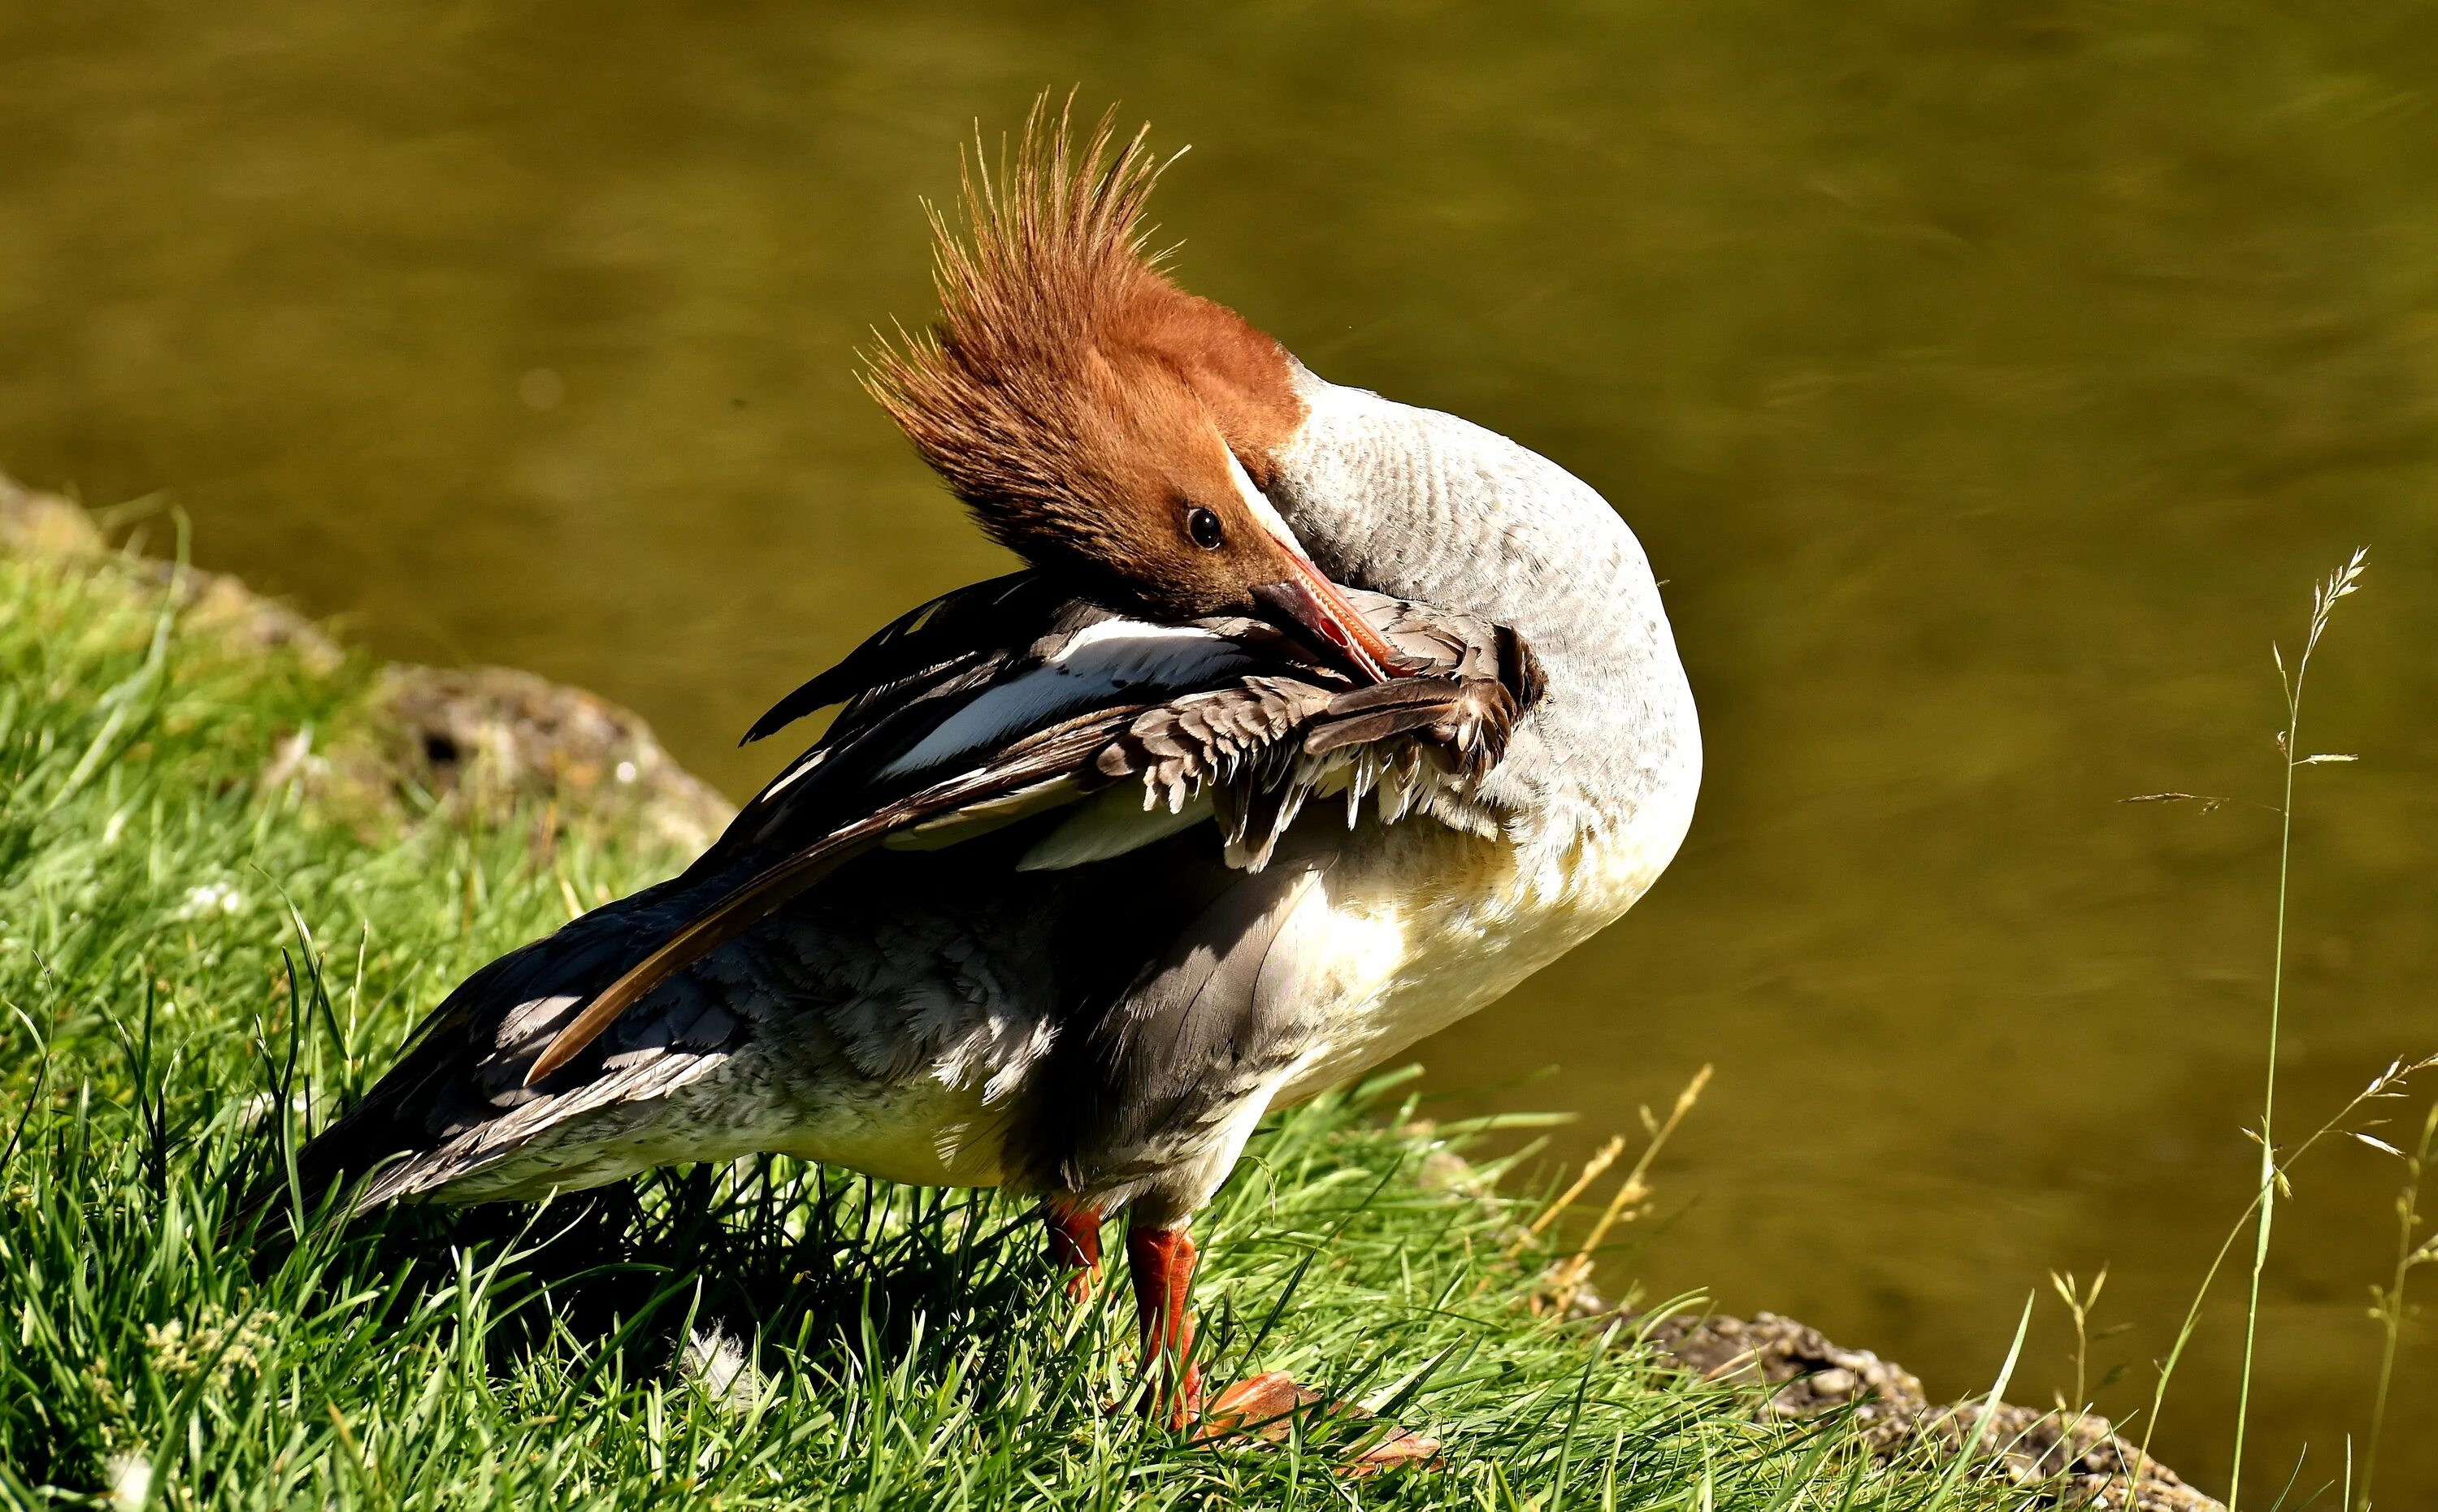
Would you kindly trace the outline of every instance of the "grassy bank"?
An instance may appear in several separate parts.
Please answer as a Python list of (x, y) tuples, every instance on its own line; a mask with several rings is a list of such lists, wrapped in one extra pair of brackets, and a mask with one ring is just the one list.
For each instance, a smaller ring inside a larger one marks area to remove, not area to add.
[(380, 1070), (424, 1006), (482, 961), (682, 858), (568, 812), (520, 812), (509, 823), (324, 781), (326, 753), (374, 747), (368, 665), (251, 629), (133, 559), (0, 554), (0, 1500), (13, 1505), (469, 1506), (902, 1504), (1153, 1506), (1176, 1504), (1915, 1508), (1956, 1499), (1945, 1476), (1871, 1465), (1843, 1423), (1756, 1428), (1752, 1395), (1701, 1384), (1528, 1306), (1550, 1252), (1513, 1244), (1537, 1200), (1439, 1155), (1456, 1131), (1422, 1128), (1391, 1081), (1273, 1119), (1207, 1223), (1206, 1311), (1219, 1376), (1285, 1368), (1447, 1440), (1448, 1466), (1351, 1486), (1326, 1473), (1338, 1429), (1279, 1449), (1196, 1445), (1103, 1407), (1132, 1383), (1132, 1325), (1120, 1287), (1088, 1310), (1060, 1301), (1023, 1209), (988, 1194), (917, 1192), (780, 1162), (677, 1172), (539, 1210), (407, 1211), (312, 1239), (266, 1267), (215, 1239), (244, 1170)]

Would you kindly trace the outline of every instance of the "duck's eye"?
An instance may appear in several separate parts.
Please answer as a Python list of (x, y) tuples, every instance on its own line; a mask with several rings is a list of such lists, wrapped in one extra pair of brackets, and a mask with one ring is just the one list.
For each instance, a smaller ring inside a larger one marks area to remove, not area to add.
[(1202, 549), (1215, 551), (1222, 545), (1224, 537), (1222, 523), (1213, 511), (1201, 507), (1189, 509), (1186, 519), (1187, 530), (1193, 542)]

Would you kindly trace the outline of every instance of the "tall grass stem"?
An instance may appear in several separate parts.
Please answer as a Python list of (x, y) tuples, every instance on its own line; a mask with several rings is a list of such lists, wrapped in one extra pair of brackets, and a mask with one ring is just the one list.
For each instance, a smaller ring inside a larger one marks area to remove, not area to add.
[(2290, 894), (2290, 870), (2295, 775), (2300, 766), (2334, 758), (2299, 755), (2299, 718), (2310, 658), (2323, 634), (2336, 601), (2355, 591), (2368, 549), (2358, 547), (2347, 563), (2315, 589), (2306, 638), (2293, 673), (2288, 676), (2282, 653), (2271, 645), (2286, 697), (2287, 722), (2276, 742), (2283, 761), (2279, 860), (2267, 1060), (2258, 1139), (2261, 1152), (2254, 1250), (2249, 1284), (2236, 1416), (2228, 1489), (2228, 1512), (2238, 1512), (2248, 1425), (2249, 1398), (2254, 1371), (2261, 1286), (2271, 1240), (2279, 1176), (2273, 1130), (2282, 1018), (2282, 993)]

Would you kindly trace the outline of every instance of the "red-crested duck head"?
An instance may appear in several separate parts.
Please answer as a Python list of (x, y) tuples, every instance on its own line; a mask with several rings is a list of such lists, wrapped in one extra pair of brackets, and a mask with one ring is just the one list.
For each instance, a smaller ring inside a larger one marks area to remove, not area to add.
[(1077, 150), (1063, 111), (1054, 120), (1037, 101), (1013, 156), (994, 174), (977, 148), (962, 173), (963, 235), (934, 209), (940, 318), (931, 331), (883, 343), (872, 359), (866, 385), (988, 533), (1029, 561), (1110, 606), (1174, 621), (1236, 613), (1269, 619), (1370, 680), (1401, 671), (1396, 657), (1317, 569), (1263, 491), (1276, 454), (1305, 418), (1288, 352), (1232, 310), (1177, 289), (1150, 247), (1141, 210), (1164, 165), (1151, 156), (1142, 132), (1117, 145), (1106, 114)]

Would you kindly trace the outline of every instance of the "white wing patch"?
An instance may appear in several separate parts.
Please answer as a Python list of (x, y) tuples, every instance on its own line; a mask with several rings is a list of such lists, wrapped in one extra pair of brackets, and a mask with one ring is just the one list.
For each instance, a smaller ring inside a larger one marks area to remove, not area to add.
[(1066, 715), (1133, 692), (1150, 702), (1254, 666), (1254, 659), (1239, 644), (1205, 629), (1165, 626), (1120, 619), (1103, 622), (1077, 632), (1058, 653), (1038, 667), (980, 694), (883, 770), (880, 776), (894, 777), (987, 754)]

